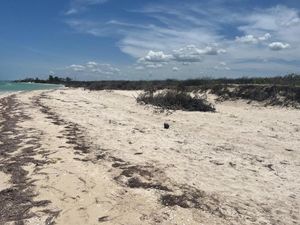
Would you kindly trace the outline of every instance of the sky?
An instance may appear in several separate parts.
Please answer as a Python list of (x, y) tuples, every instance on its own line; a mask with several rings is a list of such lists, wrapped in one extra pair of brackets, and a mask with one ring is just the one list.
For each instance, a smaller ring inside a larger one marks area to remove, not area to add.
[(125, 80), (174, 79), (183, 79), (207, 77), (217, 77), (274, 76), (300, 72), (300, 0), (155, 0), (12, 0), (2, 0), (0, 8), (0, 80), (10, 80), (28, 77), (35, 77), (46, 78), (49, 74), (64, 77), (68, 76), (77, 80)]

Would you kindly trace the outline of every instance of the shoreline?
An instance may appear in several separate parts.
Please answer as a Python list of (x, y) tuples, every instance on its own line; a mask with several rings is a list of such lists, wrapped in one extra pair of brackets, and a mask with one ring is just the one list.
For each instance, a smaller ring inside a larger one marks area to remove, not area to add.
[[(92, 92), (79, 89), (59, 89), (25, 92), (1, 100), (1, 128), (0, 144), (12, 152), (8, 155), (3, 149), (0, 158), (0, 176), (6, 179), (5, 185), (0, 186), (0, 195), (5, 212), (0, 210), (0, 222), (24, 222), (28, 224), (41, 224), (53, 222), (57, 224), (95, 224), (99, 223), (118, 224), (258, 224), (263, 223), (294, 224), (300, 221), (298, 214), (300, 207), (299, 172), (299, 145), (300, 119), (298, 111), (293, 109), (265, 108), (237, 103), (218, 103), (218, 113), (184, 112), (178, 111), (169, 115), (154, 112), (152, 108), (136, 104), (131, 91), (102, 91)], [(32, 205), (24, 204), (25, 209), (16, 199), (24, 199), (16, 196), (25, 196)], [(20, 173), (22, 179), (14, 179), (15, 174), (14, 170), (4, 170), (13, 165)], [(164, 121), (171, 125), (169, 130), (163, 128)], [(15, 207), (15, 211), (9, 210), (8, 205)], [(7, 204), (7, 195), (11, 204)]]
[(18, 94), (20, 92), (0, 92), (0, 99), (3, 98), (5, 98), (15, 94)]

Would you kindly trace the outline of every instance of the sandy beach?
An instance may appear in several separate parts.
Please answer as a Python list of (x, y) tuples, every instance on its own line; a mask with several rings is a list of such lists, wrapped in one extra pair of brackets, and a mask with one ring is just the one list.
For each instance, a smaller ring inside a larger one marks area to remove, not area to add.
[[(81, 89), (66, 89), (20, 93), (0, 99), (0, 224), (26, 224), (30, 225), (43, 224), (87, 224), (115, 224), (138, 225), (142, 224), (231, 225), (245, 224), (276, 225), (295, 225), (300, 223), (300, 113), (295, 108), (263, 107), (256, 104), (247, 104), (241, 101), (216, 103), (217, 113), (189, 112), (179, 111), (167, 113), (160, 113), (152, 107), (137, 104), (135, 98), (137, 91), (85, 91)], [(170, 129), (164, 129), (165, 122), (170, 125)]]

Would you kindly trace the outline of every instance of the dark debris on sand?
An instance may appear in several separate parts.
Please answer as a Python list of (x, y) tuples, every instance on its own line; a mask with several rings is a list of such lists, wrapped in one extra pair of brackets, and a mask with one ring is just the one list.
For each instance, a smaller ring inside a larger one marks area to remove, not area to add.
[(85, 141), (83, 132), (79, 125), (76, 123), (71, 122), (60, 118), (57, 113), (53, 112), (50, 108), (42, 103), (42, 98), (49, 98), (45, 95), (43, 94), (34, 98), (34, 104), (39, 108), (41, 112), (47, 115), (47, 118), (51, 120), (54, 125), (57, 125), (64, 126), (65, 129), (63, 131), (63, 137), (67, 137), (67, 142), (65, 143), (69, 144), (74, 145), (73, 149), (75, 150), (75, 154), (79, 154), (80, 155), (89, 153), (90, 149), (90, 144)]
[[(46, 200), (40, 201), (34, 201), (33, 199), (36, 195), (34, 192), (34, 182), (27, 177), (28, 172), (22, 168), (31, 163), (35, 164), (37, 167), (48, 162), (34, 159), (35, 151), (36, 149), (40, 148), (37, 137), (33, 138), (29, 137), (27, 133), (30, 133), (30, 129), (26, 130), (21, 130), (17, 123), (30, 119), (30, 117), (26, 116), (22, 111), (19, 103), (14, 95), (8, 97), (0, 99), (0, 116), (2, 120), (0, 124), (0, 171), (9, 175), (10, 175), (11, 187), (0, 191), (0, 224), (4, 224), (9, 222), (13, 222), (18, 225), (24, 224), (24, 220), (37, 216), (30, 211), (34, 207), (42, 207), (47, 206), (50, 202)], [(52, 221), (53, 218), (57, 216), (57, 212), (48, 211), (46, 214), (48, 215), (47, 221)], [(32, 146), (23, 149), (17, 153), (17, 151), (22, 147), (23, 141), (29, 138), (31, 139), (26, 143)]]

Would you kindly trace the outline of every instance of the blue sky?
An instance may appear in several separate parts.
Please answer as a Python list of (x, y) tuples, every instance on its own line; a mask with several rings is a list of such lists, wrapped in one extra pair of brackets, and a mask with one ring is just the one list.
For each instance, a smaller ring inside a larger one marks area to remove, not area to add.
[(2, 0), (0, 10), (0, 79), (15, 79), (27, 77), (46, 77), (50, 74), (70, 77), (82, 80), (123, 79), (159, 79), (174, 78), (178, 79), (195, 78), (206, 76), (217, 77), (263, 76), (280, 75), (294, 72), (300, 73), (300, 1), (296, 0), (190, 0), (59, 0)]

